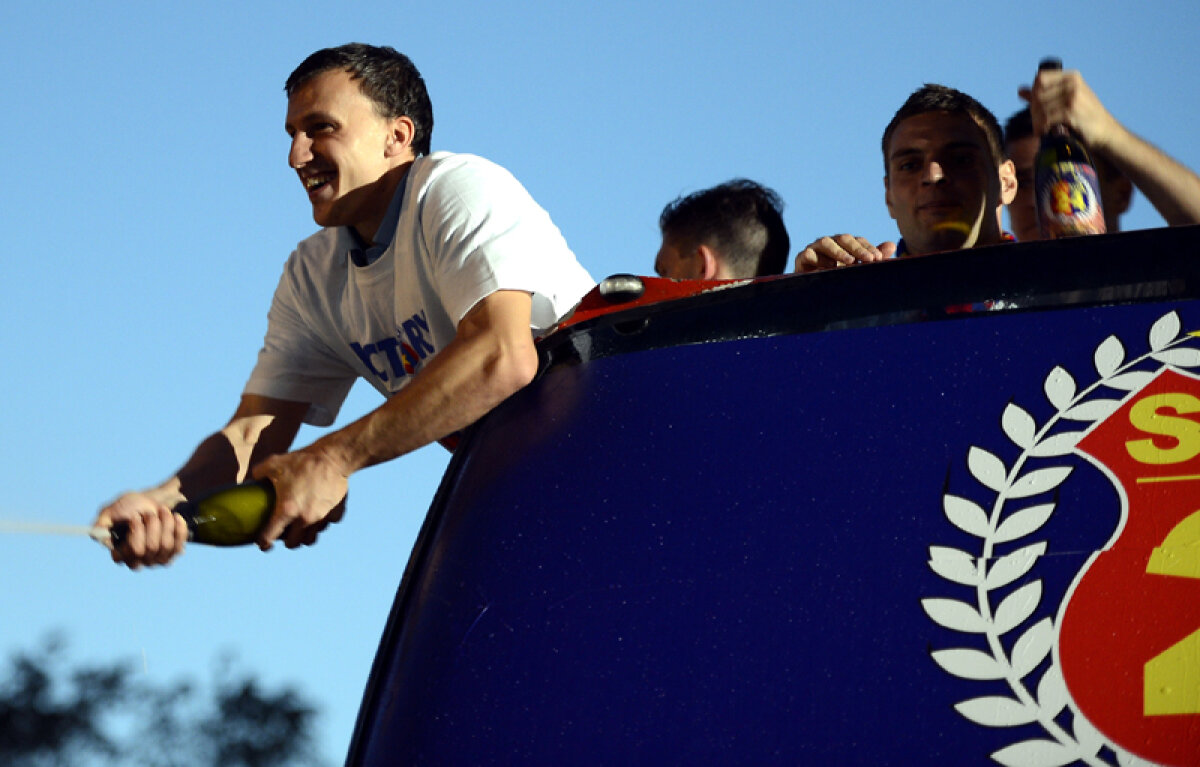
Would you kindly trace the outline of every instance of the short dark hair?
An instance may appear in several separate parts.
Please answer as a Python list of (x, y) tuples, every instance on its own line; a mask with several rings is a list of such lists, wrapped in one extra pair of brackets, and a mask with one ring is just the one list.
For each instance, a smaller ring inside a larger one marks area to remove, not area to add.
[(1025, 107), (1009, 117), (1004, 126), (1003, 139), (1006, 146), (1012, 142), (1026, 138), (1034, 135), (1031, 111), (1029, 107)]
[(790, 253), (790, 241), (782, 219), (783, 201), (773, 190), (748, 179), (733, 179), (725, 183), (678, 198), (667, 205), (660, 215), (659, 224), (662, 236), (676, 240), (690, 248), (705, 244), (717, 250), (737, 276), (748, 277), (782, 274), (786, 267)]
[(1001, 128), (995, 116), (979, 102), (970, 96), (952, 88), (936, 84), (926, 84), (911, 95), (896, 113), (884, 131), (882, 142), (886, 176), (888, 172), (888, 152), (890, 140), (897, 127), (903, 120), (930, 112), (944, 112), (968, 116), (984, 133), (996, 167), (1006, 160)]
[(413, 149), (416, 154), (429, 154), (433, 125), (433, 111), (424, 80), (411, 60), (391, 47), (351, 43), (340, 46), (319, 50), (307, 57), (289, 76), (285, 85), (285, 91), (289, 98), (302, 86), (318, 75), (329, 71), (342, 70), (349, 72), (352, 78), (359, 80), (361, 92), (374, 103), (379, 114), (387, 120), (402, 116), (410, 117), (414, 125)]

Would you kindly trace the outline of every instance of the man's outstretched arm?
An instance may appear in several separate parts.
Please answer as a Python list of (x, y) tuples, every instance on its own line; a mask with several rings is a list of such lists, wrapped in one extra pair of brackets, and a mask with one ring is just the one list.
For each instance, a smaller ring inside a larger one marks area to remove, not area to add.
[(245, 394), (231, 419), (224, 428), (204, 439), (177, 473), (159, 485), (142, 491), (125, 493), (101, 509), (94, 524), (106, 529), (121, 521), (129, 526), (122, 549), (112, 551), (113, 560), (136, 569), (141, 566), (166, 564), (183, 550), (187, 535), (186, 525), (182, 517), (171, 511), (177, 504), (207, 489), (244, 480), (253, 466), (268, 456), (287, 451), (308, 409), (308, 404)]
[(259, 537), (259, 545), (266, 550), (281, 536), (289, 546), (298, 545), (306, 529), (321, 523), (346, 493), (348, 478), (354, 471), (399, 457), (473, 423), (533, 379), (538, 363), (530, 329), (531, 295), (522, 291), (500, 290), (482, 299), (460, 320), (455, 337), (404, 387), (371, 413), (297, 451), (268, 458), (255, 466), (253, 477), (271, 479), (276, 489), (277, 504), (272, 518)]

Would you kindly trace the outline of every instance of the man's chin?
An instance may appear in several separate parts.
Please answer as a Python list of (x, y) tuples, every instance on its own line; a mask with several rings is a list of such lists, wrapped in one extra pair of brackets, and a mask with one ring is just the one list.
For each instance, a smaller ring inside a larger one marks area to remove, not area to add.
[(913, 255), (924, 255), (937, 252), (963, 249), (970, 232), (948, 227), (926, 232), (919, 238), (905, 238), (909, 251)]
[(323, 204), (314, 204), (312, 210), (313, 221), (318, 225), (325, 228), (340, 226), (339, 218), (336, 212), (331, 206)]

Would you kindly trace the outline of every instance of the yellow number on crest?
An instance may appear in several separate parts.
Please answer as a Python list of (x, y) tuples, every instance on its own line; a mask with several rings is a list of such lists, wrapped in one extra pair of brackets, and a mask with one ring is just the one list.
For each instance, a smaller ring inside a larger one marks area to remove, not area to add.
[[(1200, 630), (1197, 630), (1145, 664), (1143, 712), (1145, 716), (1200, 714)], [(1173, 528), (1160, 545), (1153, 550), (1146, 568), (1147, 573), (1186, 578), (1200, 579), (1200, 511), (1192, 513)]]

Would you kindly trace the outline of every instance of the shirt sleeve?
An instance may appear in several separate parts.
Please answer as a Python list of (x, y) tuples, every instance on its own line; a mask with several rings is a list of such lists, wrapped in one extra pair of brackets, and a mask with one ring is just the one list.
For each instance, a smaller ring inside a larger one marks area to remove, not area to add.
[[(317, 426), (327, 426), (333, 423), (357, 376), (357, 372), (333, 352), (313, 330), (314, 324), (304, 320), (303, 281), (297, 276), (301, 270), (298, 256), (294, 253), (288, 262), (275, 293), (268, 315), (268, 328), (254, 368), (244, 389), (244, 393), (310, 404), (304, 422)], [(317, 303), (309, 297), (307, 307)]]
[(421, 232), (431, 258), (437, 291), (452, 321), (457, 324), (478, 301), (497, 290), (521, 290), (533, 296), (532, 327), (538, 331), (549, 327), (569, 311), (595, 283), (577, 260), (551, 218), (507, 170), (480, 158), (463, 155), (461, 161), (432, 178), (421, 201)]

